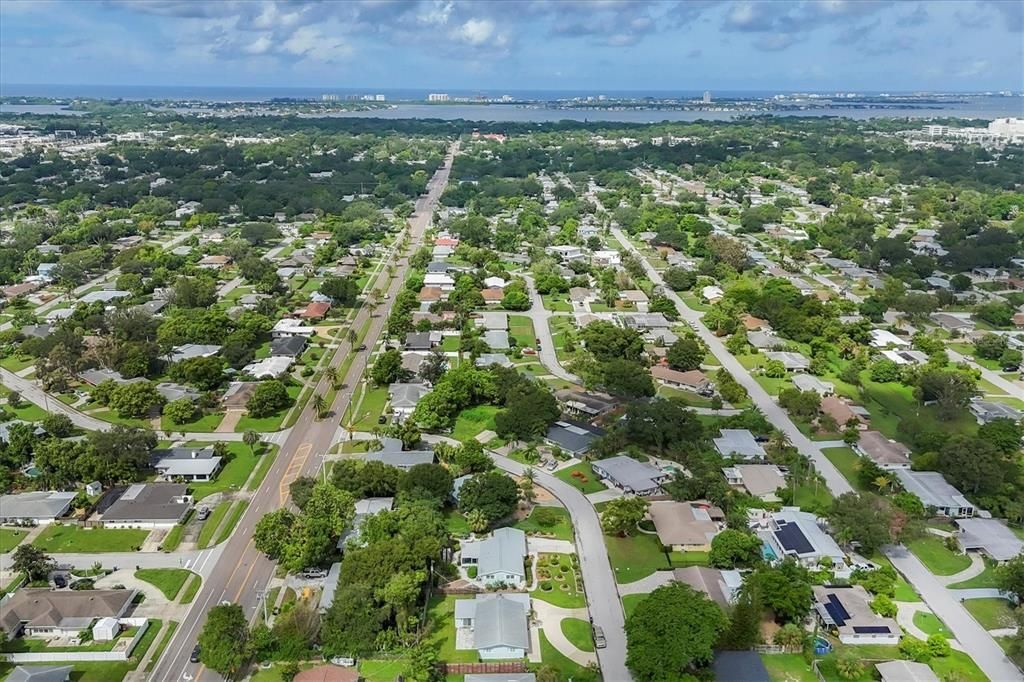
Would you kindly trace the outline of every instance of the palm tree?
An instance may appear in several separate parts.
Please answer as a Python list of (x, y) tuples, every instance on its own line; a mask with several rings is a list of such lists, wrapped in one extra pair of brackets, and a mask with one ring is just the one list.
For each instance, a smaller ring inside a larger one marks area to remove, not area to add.
[(315, 393), (312, 399), (312, 404), (318, 418), (322, 418), (325, 414), (327, 407), (327, 402), (322, 393)]
[(788, 435), (780, 430), (774, 430), (770, 436), (768, 445), (770, 450), (776, 453), (782, 452), (792, 446), (792, 442)]
[(347, 339), (350, 344), (355, 344), (357, 339), (357, 335), (354, 329), (350, 327), (347, 332)]
[(884, 476), (885, 475), (876, 477), (873, 481), (873, 484), (878, 490), (880, 494), (890, 487), (891, 481), (888, 477)]
[(328, 379), (328, 380), (334, 388), (337, 385), (338, 373), (337, 367), (330, 365), (324, 369), (324, 377)]
[(255, 455), (255, 446), (261, 443), (261, 439), (260, 434), (253, 430), (246, 430), (243, 435), (243, 442), (250, 447), (251, 452)]
[(489, 525), (488, 520), (482, 510), (478, 509), (474, 509), (466, 513), (465, 516), (469, 529), (476, 533), (480, 533), (485, 531)]

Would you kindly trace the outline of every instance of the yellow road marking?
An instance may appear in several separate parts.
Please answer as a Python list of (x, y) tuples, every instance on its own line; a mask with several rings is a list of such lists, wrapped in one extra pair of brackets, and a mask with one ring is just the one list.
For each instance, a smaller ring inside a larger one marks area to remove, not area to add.
[(296, 453), (283, 475), (279, 487), (279, 494), (280, 504), (283, 506), (287, 499), (289, 492), (288, 488), (292, 480), (294, 480), (302, 469), (312, 449), (312, 443), (305, 443), (296, 450)]

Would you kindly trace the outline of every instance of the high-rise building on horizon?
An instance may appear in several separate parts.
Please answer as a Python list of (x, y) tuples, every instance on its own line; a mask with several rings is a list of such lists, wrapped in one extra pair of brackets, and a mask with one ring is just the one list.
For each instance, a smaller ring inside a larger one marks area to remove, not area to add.
[(711, 93), (710, 91), (704, 91), (703, 95), (702, 100), (703, 103), (707, 104), (712, 102), (712, 98)]
[(450, 100), (449, 94), (445, 93), (430, 93), (427, 97), (427, 102), (446, 102)]

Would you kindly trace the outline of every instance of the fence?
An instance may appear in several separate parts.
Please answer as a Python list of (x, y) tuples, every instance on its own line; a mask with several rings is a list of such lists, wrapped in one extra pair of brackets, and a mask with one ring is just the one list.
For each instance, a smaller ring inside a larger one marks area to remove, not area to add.
[(492, 662), (488, 663), (484, 662), (470, 663), (446, 663), (442, 664), (445, 673), (452, 675), (504, 673), (522, 673), (527, 671), (525, 663), (521, 661), (509, 661), (505, 662)]
[(127, 646), (118, 651), (84, 651), (80, 652), (68, 651), (40, 652), (29, 652), (0, 654), (0, 658), (14, 664), (33, 663), (72, 662), (123, 662), (128, 660), (132, 652), (141, 640), (149, 626), (149, 620), (142, 618), (123, 618), (118, 621), (123, 625), (139, 628)]

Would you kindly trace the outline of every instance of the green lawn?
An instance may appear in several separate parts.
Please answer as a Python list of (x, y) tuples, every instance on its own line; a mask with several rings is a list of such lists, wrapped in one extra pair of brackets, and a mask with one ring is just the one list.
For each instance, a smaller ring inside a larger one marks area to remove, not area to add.
[(537, 570), (538, 576), (538, 588), (531, 593), (533, 597), (563, 608), (581, 608), (586, 606), (586, 600), (581, 577), (578, 569), (570, 555), (562, 554), (546, 553), (539, 556)]
[(4, 528), (0, 530), (0, 553), (4, 553), (12, 551), (16, 546), (20, 544), (27, 534), (27, 531), (21, 530), (14, 530)]
[(986, 566), (984, 571), (980, 574), (970, 579), (947, 586), (952, 589), (993, 588), (998, 587), (996, 579), (995, 565), (986, 561)]
[(218, 531), (214, 544), (218, 544), (227, 540), (239, 522), (247, 507), (248, 503), (246, 500), (240, 500), (235, 502)]
[(454, 536), (459, 537), (468, 536), (471, 532), (464, 515), (455, 509), (448, 509), (445, 514), (446, 525), (448, 532)]
[[(262, 463), (264, 459), (272, 459), (277, 446), (264, 444), (258, 445), (255, 456), (249, 446), (241, 442), (225, 442), (230, 458), (214, 480), (209, 482), (196, 482), (189, 485), (193, 495), (197, 501), (216, 493), (242, 490), (252, 472), (259, 465), (270, 466)], [(189, 447), (205, 447), (212, 443), (194, 442), (188, 442)]]
[(762, 654), (761, 659), (767, 670), (771, 682), (819, 682), (810, 666), (801, 654)]
[(431, 600), (428, 615), (430, 626), (430, 634), (427, 641), (439, 647), (441, 660), (449, 662), (475, 662), (479, 660), (476, 650), (456, 650), (454, 614), (455, 604), (459, 598), (472, 598), (471, 594), (440, 598), (436, 597)]
[(158, 588), (169, 601), (173, 601), (185, 583), (193, 573), (185, 569), (171, 568), (160, 568), (156, 569), (140, 569), (135, 572), (135, 577), (151, 584)]
[(539, 634), (542, 664), (556, 668), (560, 680), (590, 680), (595, 679), (585, 669), (564, 655), (552, 646), (542, 629)]
[(530, 515), (514, 524), (515, 527), (529, 534), (548, 536), (563, 540), (572, 541), (573, 537), (573, 530), (570, 516), (564, 508), (538, 506), (533, 508)]
[(855, 490), (862, 490), (858, 477), (858, 473), (860, 469), (860, 456), (855, 453), (851, 448), (845, 447), (837, 448), (825, 448), (821, 450), (827, 458), (843, 475)]
[(926, 536), (908, 543), (909, 548), (933, 574), (943, 576), (953, 575), (968, 568), (971, 563), (970, 557), (964, 554), (955, 554), (946, 548), (942, 539), (932, 535)]
[(112, 423), (141, 428), (149, 428), (150, 424), (144, 420), (120, 417), (114, 410), (105, 409), (88, 412), (89, 416)]
[(509, 332), (511, 337), (515, 339), (515, 344), (521, 348), (528, 347), (534, 347), (536, 344), (536, 337), (532, 321), (529, 317), (522, 315), (509, 315)]
[(389, 396), (388, 386), (369, 389), (364, 395), (358, 407), (356, 417), (352, 429), (359, 431), (372, 431), (378, 424), (378, 419), (383, 412)]
[(630, 537), (621, 537), (605, 536), (605, 541), (611, 565), (615, 573), (617, 582), (621, 584), (637, 581), (657, 571), (692, 565), (707, 565), (708, 557), (706, 553), (694, 552), (688, 553), (672, 552), (667, 555), (663, 552), (660, 542), (656, 535), (638, 534)]
[(963, 605), (984, 629), (993, 629), (1013, 627), (1015, 623), (1008, 600), (994, 598), (974, 599), (966, 600)]
[(199, 549), (204, 549), (212, 544), (217, 529), (231, 505), (231, 501), (223, 501), (214, 508), (200, 530), (197, 543)]
[(621, 600), (626, 618), (630, 616), (638, 605), (649, 595), (645, 594), (630, 594), (622, 597)]
[(118, 529), (96, 528), (87, 529), (76, 526), (51, 524), (31, 543), (48, 553), (82, 553), (127, 552), (138, 551), (151, 531), (136, 529)]
[(192, 602), (197, 594), (202, 584), (202, 580), (197, 574), (184, 588), (180, 594), (178, 600), (179, 604), (188, 604)]
[(440, 348), (443, 352), (458, 352), (461, 338), (457, 335), (446, 335), (442, 337), (442, 342)]
[(953, 638), (952, 634), (946, 627), (938, 617), (931, 613), (918, 611), (914, 614), (913, 621), (914, 625), (919, 628), (928, 635), (939, 634), (948, 639)]
[(579, 649), (586, 652), (594, 651), (594, 646), (591, 627), (590, 623), (585, 620), (574, 618), (567, 618), (562, 620), (560, 624), (562, 632), (569, 641)]
[(258, 456), (257, 463), (253, 473), (247, 482), (246, 489), (253, 492), (259, 488), (266, 476), (276, 456), (279, 447), (275, 444), (268, 447), (264, 445), (262, 451)]
[(574, 486), (585, 494), (597, 492), (607, 489), (593, 470), (589, 462), (581, 462), (556, 472), (556, 477)]
[(14, 412), (16, 418), (26, 422), (41, 422), (48, 414), (43, 408), (25, 400), (22, 403)]
[[(256, 418), (252, 417), (247, 414), (240, 418), (235, 428), (235, 432), (243, 432), (249, 430), (253, 430), (261, 433), (279, 431), (282, 427), (282, 423), (292, 406), (290, 405), (271, 416), (260, 418)], [(292, 400), (292, 405), (297, 400), (302, 391), (302, 386), (290, 381), (287, 385), (287, 392)]]
[(488, 405), (480, 405), (463, 411), (458, 417), (454, 425), (451, 437), (464, 442), (473, 439), (484, 430), (495, 430), (494, 417), (500, 409), (496, 406)]
[(194, 432), (214, 432), (223, 420), (224, 416), (224, 412), (212, 412), (214, 413), (205, 414), (194, 420), (183, 424), (179, 424), (166, 416), (161, 416), (161, 430), (166, 431), (177, 432), (181, 431)]
[(792, 504), (799, 507), (804, 510), (822, 514), (828, 511), (832, 505), (833, 497), (827, 486), (822, 482), (815, 483), (811, 482), (806, 482), (797, 486), (793, 499)]
[(165, 536), (163, 541), (160, 546), (161, 551), (172, 552), (176, 550), (182, 541), (185, 527), (179, 524), (173, 527)]
[(158, 662), (160, 657), (170, 642), (178, 626), (178, 621), (169, 621), (165, 630), (151, 656), (150, 661), (146, 664), (145, 672), (151, 672)]
[[(898, 571), (896, 571), (897, 578), (894, 597), (895, 601), (912, 602), (920, 602), (922, 599)], [(880, 566), (888, 566), (895, 571), (895, 568), (886, 556), (877, 551), (868, 558), (871, 561)]]
[(15, 373), (33, 365), (35, 361), (34, 357), (30, 355), (13, 354), (0, 359), (0, 367)]
[(541, 296), (545, 309), (555, 312), (572, 312), (572, 305), (568, 298), (568, 294), (542, 294)]

